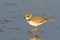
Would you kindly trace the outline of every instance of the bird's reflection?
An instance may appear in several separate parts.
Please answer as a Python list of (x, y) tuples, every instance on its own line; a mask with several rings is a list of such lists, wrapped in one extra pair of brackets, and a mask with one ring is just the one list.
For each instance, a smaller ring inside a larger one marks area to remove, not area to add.
[(37, 32), (35, 33), (33, 33), (35, 34), (31, 36), (28, 40), (42, 40), (39, 36)]

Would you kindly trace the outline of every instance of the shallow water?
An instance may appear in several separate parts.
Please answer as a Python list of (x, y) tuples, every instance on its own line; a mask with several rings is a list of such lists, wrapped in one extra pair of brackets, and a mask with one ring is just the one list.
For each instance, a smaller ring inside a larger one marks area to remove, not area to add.
[(40, 37), (44, 40), (60, 40), (60, 0), (0, 0), (0, 40), (28, 40), (28, 38), (30, 38), (32, 34), (28, 33), (29, 29), (30, 30), (34, 28), (32, 27), (25, 22), (27, 21), (23, 18), (26, 12), (31, 12), (29, 13), (37, 14), (47, 17), (52, 17), (50, 16), (57, 18), (55, 20), (49, 21), (40, 26), (39, 31), (39, 35), (38, 33), (39, 37)]

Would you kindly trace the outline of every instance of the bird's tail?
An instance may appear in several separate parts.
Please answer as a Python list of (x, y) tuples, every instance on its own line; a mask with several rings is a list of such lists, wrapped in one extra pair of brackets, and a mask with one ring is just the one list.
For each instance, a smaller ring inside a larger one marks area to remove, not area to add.
[(56, 18), (50, 17), (48, 18), (46, 19), (48, 20), (54, 20)]

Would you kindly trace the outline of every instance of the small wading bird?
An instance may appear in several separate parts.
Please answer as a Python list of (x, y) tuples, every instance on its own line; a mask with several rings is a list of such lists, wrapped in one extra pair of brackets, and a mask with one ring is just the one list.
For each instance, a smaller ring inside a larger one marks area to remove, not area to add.
[(39, 26), (46, 22), (50, 20), (51, 20), (55, 19), (52, 17), (46, 18), (40, 15), (33, 14), (29, 13), (26, 13), (24, 17), (27, 21), (28, 23), (29, 24), (35, 27), (34, 28), (34, 29), (29, 32), (33, 32), (37, 31)]

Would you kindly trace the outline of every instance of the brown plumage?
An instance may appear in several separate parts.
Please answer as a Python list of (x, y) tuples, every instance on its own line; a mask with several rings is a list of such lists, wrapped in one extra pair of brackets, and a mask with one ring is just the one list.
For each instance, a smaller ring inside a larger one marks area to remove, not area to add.
[(35, 27), (34, 31), (35, 30), (37, 30), (39, 25), (40, 25), (50, 20), (55, 19), (51, 17), (50, 18), (46, 18), (40, 15), (30, 14), (32, 13), (26, 13), (26, 15), (24, 16), (28, 23), (29, 24)]

